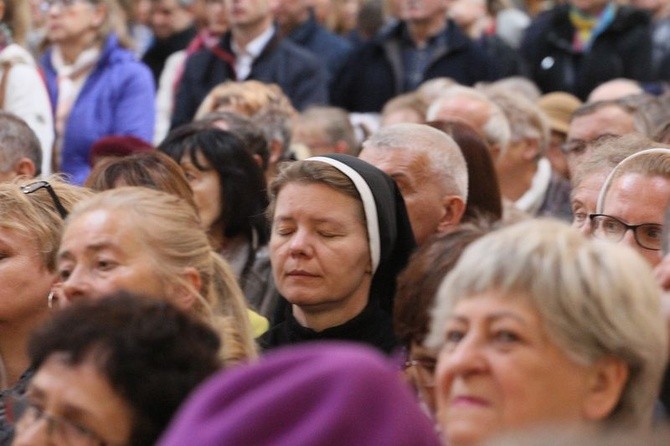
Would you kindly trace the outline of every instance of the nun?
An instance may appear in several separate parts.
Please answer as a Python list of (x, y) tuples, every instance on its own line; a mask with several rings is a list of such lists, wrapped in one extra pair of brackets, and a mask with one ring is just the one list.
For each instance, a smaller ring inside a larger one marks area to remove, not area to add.
[(334, 340), (360, 342), (390, 354), (397, 345), (392, 326), (391, 310), (397, 274), (404, 268), (415, 244), (403, 199), (392, 179), (375, 167), (353, 156), (337, 154), (310, 158), (286, 165), (270, 186), (270, 204), (268, 211), (272, 227), (269, 247), (273, 274), (278, 291), (290, 306), (283, 320), (271, 328), (259, 341), (265, 350), (285, 345), (318, 340)]

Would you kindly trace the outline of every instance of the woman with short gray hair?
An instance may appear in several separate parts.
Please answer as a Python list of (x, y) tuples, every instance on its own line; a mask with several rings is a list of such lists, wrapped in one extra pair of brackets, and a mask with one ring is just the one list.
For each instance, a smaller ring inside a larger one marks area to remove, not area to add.
[(615, 425), (620, 428), (649, 428), (667, 356), (666, 326), (660, 308), (659, 291), (650, 268), (642, 258), (627, 247), (587, 239), (563, 223), (545, 220), (523, 222), (483, 237), (467, 248), (456, 266), (443, 282), (438, 292), (428, 344), (440, 350), (436, 374), (437, 417), (448, 443), (453, 446), (475, 443), (499, 433), (547, 425)]

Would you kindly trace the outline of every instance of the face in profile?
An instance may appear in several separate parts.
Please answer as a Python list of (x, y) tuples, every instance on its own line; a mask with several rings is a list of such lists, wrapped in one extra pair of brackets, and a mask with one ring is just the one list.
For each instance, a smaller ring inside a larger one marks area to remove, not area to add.
[(0, 285), (0, 320), (7, 322), (32, 319), (44, 314), (47, 307), (47, 296), (56, 277), (54, 273), (49, 271), (43, 261), (34, 238), (19, 231), (0, 226)]
[(305, 312), (321, 312), (335, 309), (353, 311), (352, 317), (359, 313), (367, 303), (371, 280), (371, 264), (367, 233), (363, 216), (362, 204), (357, 200), (323, 184), (289, 183), (282, 188), (277, 196), (270, 243), (271, 261), (277, 288), (287, 300)]
[(582, 181), (574, 187), (571, 193), (571, 208), (573, 216), (572, 226), (586, 235), (591, 235), (591, 224), (588, 215), (596, 212), (597, 201), (601, 187), (605, 181), (607, 174), (606, 172), (595, 172), (584, 177)]
[(577, 363), (552, 340), (539, 313), (529, 301), (520, 296), (508, 296), (495, 292), (488, 292), (459, 301), (445, 325), (444, 342), (437, 362), (436, 381), (437, 418), (449, 445), (477, 444), (499, 432), (548, 423), (573, 422), (581, 419), (587, 411), (589, 383), (593, 378), (590, 366)]
[(128, 403), (113, 388), (106, 377), (101, 374), (92, 360), (84, 360), (81, 364), (72, 365), (63, 357), (53, 353), (40, 367), (28, 387), (25, 398), (25, 409), (16, 426), (16, 432), (13, 444), (18, 446), (55, 445), (82, 445), (103, 444), (114, 445), (129, 444), (132, 422), (132, 410)]
[(150, 256), (150, 251), (138, 226), (140, 223), (127, 214), (117, 211), (112, 212), (104, 209), (96, 209), (77, 216), (66, 226), (58, 256), (58, 274), (61, 282), (59, 286), (61, 297), (66, 303), (81, 299), (95, 299), (115, 291), (123, 290), (135, 293), (158, 297), (167, 293), (163, 282), (156, 271), (155, 260)]
[[(218, 173), (204, 157), (201, 152), (197, 152), (196, 158), (198, 166), (194, 165), (189, 154), (184, 155), (180, 161), (180, 165), (193, 191), (194, 199), (203, 228), (207, 231), (212, 231), (216, 225), (221, 219), (222, 215), (221, 179)], [(223, 234), (223, 228), (219, 228), (219, 232)]]
[(431, 174), (433, 169), (427, 156), (423, 153), (409, 153), (403, 150), (376, 149), (371, 147), (366, 147), (361, 153), (360, 158), (378, 168), (394, 179), (403, 197), (417, 245), (422, 244), (432, 235), (439, 231), (443, 219), (446, 212), (443, 202), (444, 193), (437, 180)]

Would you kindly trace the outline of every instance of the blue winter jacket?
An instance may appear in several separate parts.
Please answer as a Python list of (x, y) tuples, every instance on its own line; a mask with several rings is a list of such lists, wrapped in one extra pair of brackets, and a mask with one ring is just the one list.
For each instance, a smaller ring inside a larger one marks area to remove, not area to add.
[[(82, 184), (90, 172), (89, 157), (90, 147), (101, 137), (113, 135), (132, 135), (150, 142), (153, 136), (155, 117), (155, 90), (154, 83), (150, 70), (136, 58), (132, 52), (121, 47), (116, 35), (110, 35), (104, 43), (100, 59), (86, 81), (73, 106), (66, 124), (60, 156), (60, 171), (71, 176), (71, 181), (76, 184)], [(56, 107), (58, 94), (57, 74), (51, 61), (52, 51), (50, 48), (40, 60), (45, 76), (53, 111)]]

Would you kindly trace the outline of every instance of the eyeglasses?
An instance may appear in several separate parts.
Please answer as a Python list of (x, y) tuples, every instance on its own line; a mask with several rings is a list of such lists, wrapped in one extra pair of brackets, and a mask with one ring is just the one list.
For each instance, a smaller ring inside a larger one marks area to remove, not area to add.
[(95, 433), (85, 427), (64, 418), (48, 414), (41, 408), (33, 403), (24, 395), (9, 394), (2, 398), (5, 405), (7, 420), (16, 427), (17, 434), (34, 427), (38, 422), (45, 421), (47, 437), (50, 441), (49, 444), (79, 446), (107, 446), (108, 444)]
[(50, 196), (56, 209), (64, 220), (67, 216), (68, 212), (65, 208), (57, 195), (50, 184), (46, 181), (42, 180), (40, 181), (34, 182), (27, 185), (21, 186), (21, 191), (25, 194), (31, 194), (41, 189), (46, 189)]
[(417, 375), (423, 385), (427, 387), (433, 387), (435, 384), (435, 377), (434, 379), (436, 364), (436, 360), (427, 358), (422, 358), (418, 359), (409, 359), (405, 361), (403, 365), (405, 369), (412, 367), (414, 367), (417, 372)]
[(571, 153), (576, 154), (580, 154), (584, 152), (587, 146), (587, 142), (582, 140), (571, 140), (573, 141), (568, 141), (564, 143), (560, 146), (561, 151), (566, 154)]
[(647, 223), (636, 225), (629, 225), (612, 216), (604, 214), (590, 214), (589, 217), (592, 223), (594, 236), (598, 238), (614, 242), (620, 242), (628, 230), (632, 230), (637, 244), (641, 247), (650, 250), (661, 250), (663, 226), (659, 224)]
[(87, 2), (92, 3), (88, 0), (43, 0), (40, 7), (43, 12), (49, 11), (53, 6), (57, 6), (61, 9), (71, 7), (77, 3), (82, 3)]

